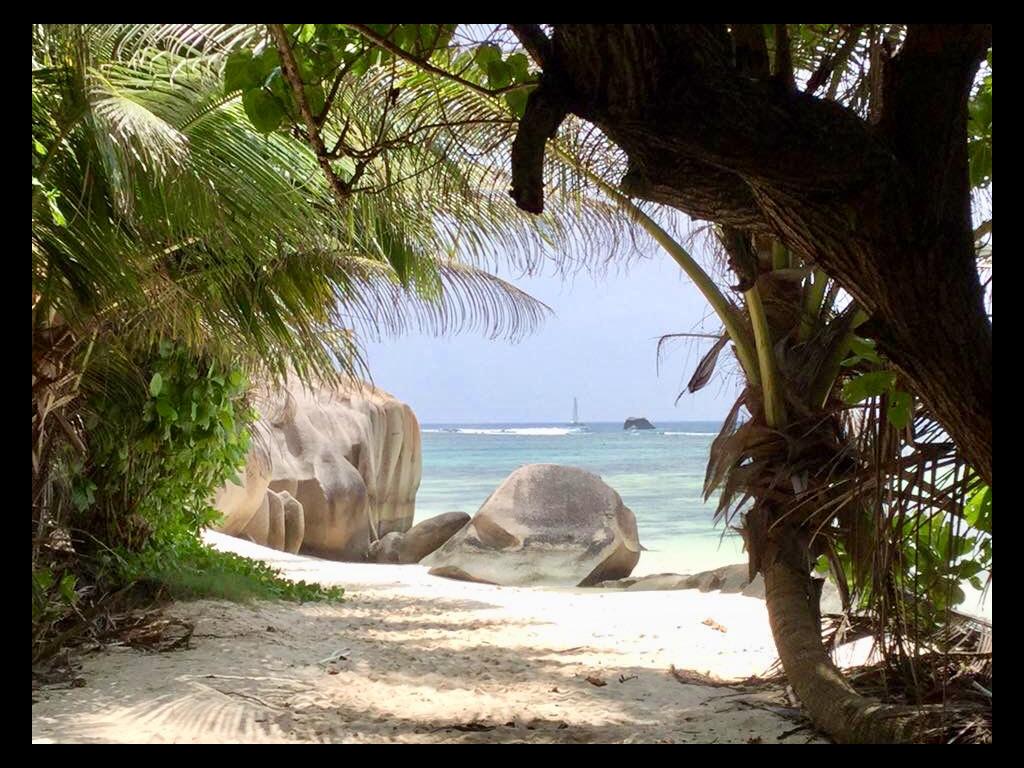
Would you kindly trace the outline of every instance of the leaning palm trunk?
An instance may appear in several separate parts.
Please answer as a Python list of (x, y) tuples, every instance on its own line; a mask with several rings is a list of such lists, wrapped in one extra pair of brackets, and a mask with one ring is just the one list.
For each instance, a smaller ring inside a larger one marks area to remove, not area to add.
[[(779, 656), (788, 679), (817, 727), (841, 743), (885, 743), (923, 741), (940, 731), (946, 712), (943, 708), (887, 705), (858, 694), (832, 662), (821, 640), (820, 585), (811, 575), (815, 556), (828, 547), (827, 537), (858, 536), (856, 516), (843, 532), (825, 527), (835, 513), (834, 485), (857, 474), (858, 462), (844, 456), (851, 436), (844, 434), (838, 418), (837, 384), (855, 329), (866, 317), (856, 306), (834, 314), (831, 305), (836, 295), (824, 293), (826, 276), (817, 270), (800, 287), (794, 283), (789, 255), (762, 243), (759, 249), (747, 234), (718, 232), (745, 294), (746, 318), (737, 317), (733, 305), (695, 279), (720, 315), (749, 382), (712, 447), (704, 493), (722, 488), (717, 516), (728, 517), (731, 503), (738, 497), (737, 509), (750, 499), (754, 503), (743, 524), (750, 557), (750, 576), (763, 573), (770, 621)], [(627, 198), (598, 180), (599, 184), (690, 273), (700, 269), (691, 257)], [(738, 408), (745, 405), (753, 419), (737, 428)], [(834, 509), (807, 508), (816, 493)], [(847, 607), (845, 575), (838, 573)]]
[[(733, 440), (734, 455), (717, 458), (726, 476), (724, 504), (739, 490), (754, 502), (743, 523), (751, 559), (751, 577), (759, 570), (765, 579), (767, 608), (779, 656), (791, 684), (817, 726), (838, 741), (846, 743), (883, 743), (926, 740), (939, 732), (949, 712), (940, 707), (889, 706), (857, 694), (832, 662), (822, 643), (819, 606), (820, 584), (811, 575), (816, 556), (831, 547), (831, 541), (858, 540), (863, 521), (849, 515), (838, 528), (832, 524), (843, 497), (851, 510), (874, 509), (855, 485), (864, 478), (865, 455), (852, 449), (851, 438), (836, 415), (842, 409), (836, 393), (843, 358), (848, 354), (854, 328), (865, 315), (852, 305), (827, 323), (819, 305), (821, 292), (807, 285), (803, 295), (776, 270), (789, 267), (785, 257), (780, 260), (776, 245), (770, 261), (764, 244), (757, 254), (750, 240), (728, 232), (723, 242), (733, 245), (746, 240), (750, 283), (746, 296), (759, 362), (761, 385), (756, 397), (749, 393), (744, 399), (754, 418), (748, 431), (752, 439)], [(935, 495), (935, 487), (914, 483), (914, 493)], [(895, 430), (883, 425), (883, 445), (893, 435)], [(844, 496), (836, 490), (852, 484), (855, 489)], [(875, 466), (876, 478), (893, 470)], [(816, 336), (807, 337), (808, 322), (816, 329)], [(731, 253), (733, 263), (742, 263), (742, 255)], [(897, 478), (901, 459), (895, 448)], [(783, 438), (765, 439), (766, 432)], [(786, 340), (805, 338), (795, 345)], [(748, 424), (732, 435), (742, 435)]]
[(929, 731), (940, 725), (944, 713), (941, 708), (885, 705), (860, 695), (850, 685), (832, 662), (822, 643), (817, 610), (818, 592), (814, 589), (805, 555), (792, 545), (796, 537), (789, 531), (769, 536), (760, 568), (765, 581), (767, 607), (774, 640), (788, 679), (816, 726), (841, 743), (889, 743), (922, 741)]

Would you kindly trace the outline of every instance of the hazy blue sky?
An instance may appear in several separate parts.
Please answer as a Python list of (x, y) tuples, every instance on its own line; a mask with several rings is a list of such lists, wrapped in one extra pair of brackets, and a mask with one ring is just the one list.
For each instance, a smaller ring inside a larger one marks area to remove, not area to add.
[[(668, 256), (652, 246), (650, 258), (633, 264), (625, 274), (612, 270), (601, 279), (582, 273), (567, 281), (551, 274), (513, 279), (519, 287), (549, 305), (554, 313), (538, 331), (515, 344), (468, 333), (446, 338), (414, 334), (369, 345), (366, 354), (376, 384), (411, 405), (421, 423), (468, 422), (564, 422), (570, 419), (573, 395), (579, 398), (581, 421), (620, 421), (629, 416), (645, 416), (655, 422), (723, 418), (737, 395), (736, 374), (722, 375), (721, 366), (712, 382), (696, 394), (685, 394), (675, 407), (672, 403), (685, 385), (701, 355), (712, 345), (712, 340), (687, 340), (672, 344), (663, 355), (660, 376), (656, 371), (656, 346), (659, 335), (674, 332), (715, 332), (719, 327), (713, 318), (701, 322), (710, 312), (702, 296)], [(735, 371), (733, 353), (723, 351), (720, 361)]]

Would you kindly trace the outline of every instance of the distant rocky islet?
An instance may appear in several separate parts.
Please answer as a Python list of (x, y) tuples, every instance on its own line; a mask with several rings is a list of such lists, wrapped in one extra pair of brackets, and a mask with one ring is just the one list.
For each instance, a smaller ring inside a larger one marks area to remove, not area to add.
[(643, 417), (628, 417), (625, 421), (623, 427), (624, 430), (652, 430), (657, 428), (649, 420)]

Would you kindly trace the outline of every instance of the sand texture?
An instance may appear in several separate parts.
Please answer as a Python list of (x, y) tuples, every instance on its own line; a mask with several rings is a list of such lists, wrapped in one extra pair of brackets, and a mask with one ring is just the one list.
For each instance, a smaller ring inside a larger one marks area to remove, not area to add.
[(175, 604), (169, 613), (196, 623), (190, 648), (161, 654), (116, 647), (82, 657), (84, 687), (35, 690), (32, 717), (33, 742), (566, 742), (821, 742), (784, 698), (780, 688), (746, 689), (681, 683), (670, 673), (670, 666), (735, 680), (766, 671), (775, 658), (764, 602), (755, 598), (694, 590), (629, 593), (598, 589), (549, 589), (502, 587), (430, 577), (423, 566), (338, 563), (283, 553), (218, 534), (209, 535), (218, 547), (265, 559), (292, 577), (346, 586), (348, 600), (344, 604), (232, 603), (210, 600)]

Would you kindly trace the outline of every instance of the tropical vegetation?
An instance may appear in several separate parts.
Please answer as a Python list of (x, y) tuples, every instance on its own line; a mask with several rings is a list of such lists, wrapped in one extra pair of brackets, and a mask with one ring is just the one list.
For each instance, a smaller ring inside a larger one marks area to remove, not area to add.
[[(960, 582), (991, 579), (991, 31), (990, 25), (275, 25), (36, 26), (33, 35), (33, 552), (55, 552), (54, 532), (69, 529), (75, 548), (125, 579), (172, 571), (210, 517), (209, 494), (238, 467), (246, 451), (247, 380), (363, 374), (358, 339), (420, 323), (444, 333), (466, 325), (512, 336), (536, 326), (547, 309), (482, 269), (502, 263), (529, 270), (550, 256), (566, 270), (628, 259), (641, 232), (653, 237), (702, 291), (723, 327), (689, 383), (691, 392), (705, 385), (729, 344), (746, 385), (711, 449), (704, 492), (717, 495), (717, 517), (742, 528), (753, 574), (763, 573), (775, 637), (786, 674), (817, 725), (841, 741), (943, 740), (978, 708), (884, 705), (856, 693), (831, 662), (821, 640), (820, 575), (829, 570), (851, 619), (868, 618), (893, 670), (913, 691), (928, 654), (946, 652)], [(34, 628), (36, 594), (74, 601), (76, 577), (34, 560)], [(703, 231), (718, 268), (691, 256), (677, 211), (711, 222)]]

